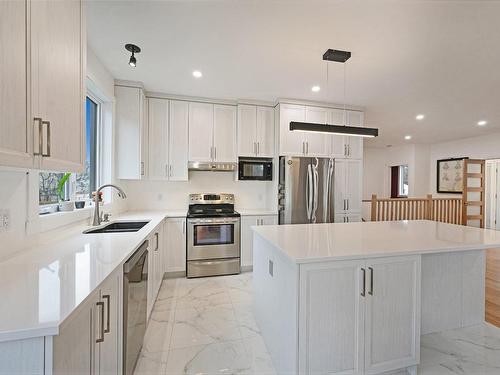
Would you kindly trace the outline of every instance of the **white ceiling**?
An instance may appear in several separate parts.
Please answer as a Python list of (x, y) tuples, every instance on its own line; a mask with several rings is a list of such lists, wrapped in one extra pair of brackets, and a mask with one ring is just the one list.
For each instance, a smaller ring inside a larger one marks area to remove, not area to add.
[[(244, 1), (88, 1), (88, 43), (115, 78), (140, 81), (151, 91), (218, 98), (272, 100), (282, 97), (343, 103), (343, 68), (341, 64), (330, 63), (330, 86), (326, 89), (326, 63), (322, 61), (322, 54), (329, 48), (353, 51), (347, 66), (347, 103), (366, 107), (366, 126), (380, 127), (380, 138), (368, 141), (374, 146), (405, 144), (404, 135), (410, 134), (414, 143), (432, 143), (500, 131), (500, 2), (480, 1), (274, 1), (270, 0)], [(128, 66), (129, 53), (124, 49), (124, 43), (136, 43), (144, 50), (137, 56), (138, 64), (135, 69)], [(203, 72), (202, 79), (194, 79), (191, 74), (196, 68)], [(475, 123), (486, 118), (488, 125), (479, 129)], [(417, 113), (425, 113), (425, 121), (414, 120)], [(322, 86), (319, 93), (310, 92), (314, 84)]]

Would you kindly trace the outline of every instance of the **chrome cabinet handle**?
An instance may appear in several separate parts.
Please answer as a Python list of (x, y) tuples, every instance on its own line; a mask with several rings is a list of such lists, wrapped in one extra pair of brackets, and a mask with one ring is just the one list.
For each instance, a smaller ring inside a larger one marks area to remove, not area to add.
[(260, 142), (257, 142), (257, 154), (260, 155)]
[[(42, 152), (41, 155), (43, 157), (50, 157), (51, 155), (51, 125), (50, 121), (43, 121), (42, 119), (41, 123), (42, 125), (42, 129), (44, 124), (47, 125), (47, 145), (46, 143), (47, 148), (47, 152), (45, 153), (43, 153), (43, 149), (40, 151)], [(42, 136), (43, 134), (43, 129), (42, 131)]]
[(169, 168), (169, 177), (172, 177), (172, 166), (170, 163)]
[(253, 142), (253, 151), (254, 155), (257, 155), (256, 146), (256, 142)]
[(363, 268), (361, 268), (362, 276), (362, 287), (361, 296), (365, 297), (366, 293), (366, 270)]
[(182, 229), (182, 233), (185, 234), (186, 224), (185, 220), (184, 222), (183, 220)]
[(96, 340), (96, 343), (99, 343), (104, 342), (104, 302), (100, 301), (95, 303), (97, 304), (96, 305), (101, 308), (100, 330), (100, 338), (99, 336)]
[(169, 165), (167, 164), (165, 164), (165, 176), (168, 177), (169, 175)]
[(104, 295), (101, 297), (107, 301), (107, 305), (106, 322), (106, 327), (103, 332), (106, 333), (110, 333), (110, 295)]
[(214, 160), (217, 160), (217, 149), (218, 148), (214, 147)]
[(305, 156), (305, 145), (303, 140), (302, 145), (302, 152)]
[[(38, 117), (35, 117), (34, 119), (34, 123), (38, 123), (38, 131), (39, 135), (38, 146), (38, 152), (33, 152), (34, 155), (40, 155), (42, 154), (43, 144), (43, 134), (42, 123), (42, 119)], [(34, 136), (33, 138), (33, 149), (35, 148), (34, 145), (35, 147)]]
[(347, 208), (345, 209), (349, 210), (349, 199), (346, 199), (346, 204)]
[(141, 162), (140, 167), (140, 172), (141, 176), (144, 176), (144, 162)]
[(374, 271), (372, 267), (368, 267), (368, 268), (370, 272), (370, 291), (369, 289), (368, 294), (373, 296), (373, 289), (374, 275), (373, 277)]
[(155, 233), (156, 241), (156, 246), (155, 251), (158, 251), (159, 247), (159, 233), (157, 232)]
[(309, 153), (309, 145), (307, 140), (306, 142), (306, 155), (310, 154)]

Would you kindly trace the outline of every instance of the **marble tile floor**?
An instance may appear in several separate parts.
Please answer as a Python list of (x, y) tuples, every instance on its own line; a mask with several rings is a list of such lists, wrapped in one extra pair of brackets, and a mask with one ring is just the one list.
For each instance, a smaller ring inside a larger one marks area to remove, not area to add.
[[(254, 319), (252, 308), (253, 299), (251, 273), (244, 273), (240, 275), (222, 277), (195, 279), (168, 279), (163, 281), (147, 330), (142, 351), (134, 375), (229, 374), (244, 374), (267, 375), (276, 374), (272, 362)], [(486, 323), (482, 325), (421, 336), (421, 362), (416, 373), (420, 375), (500, 375), (500, 329)]]
[(196, 279), (167, 279), (163, 281), (147, 328), (142, 351), (134, 375), (228, 374), (245, 374), (276, 375), (272, 362), (254, 319), (252, 310), (253, 298), (251, 273), (244, 273), (239, 275)]

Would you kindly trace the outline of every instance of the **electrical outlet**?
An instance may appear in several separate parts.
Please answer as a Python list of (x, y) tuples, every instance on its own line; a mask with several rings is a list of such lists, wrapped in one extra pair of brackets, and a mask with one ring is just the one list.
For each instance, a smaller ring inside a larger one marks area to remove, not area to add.
[(0, 232), (3, 231), (8, 231), (10, 228), (10, 223), (11, 219), (10, 218), (10, 214), (9, 210), (3, 209), (5, 210), (0, 210)]

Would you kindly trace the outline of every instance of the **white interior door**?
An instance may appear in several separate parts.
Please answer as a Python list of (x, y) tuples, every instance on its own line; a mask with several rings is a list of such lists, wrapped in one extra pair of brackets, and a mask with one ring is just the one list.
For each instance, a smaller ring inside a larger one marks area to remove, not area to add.
[(362, 196), (362, 160), (358, 160), (348, 159), (345, 164), (346, 168), (346, 181), (345, 196), (347, 207), (348, 212), (361, 212)]
[(169, 126), (168, 122), (169, 118), (169, 101), (165, 99), (153, 98), (148, 98), (148, 123), (149, 145), (148, 149), (149, 153), (149, 161), (148, 165), (149, 171), (148, 175), (150, 179), (163, 180), (168, 179), (169, 173), (168, 163), (169, 147), (169, 136), (168, 132)]
[(363, 259), (358, 261), (343, 261), (331, 263), (301, 265), (300, 271), (299, 340), (299, 374), (363, 374), (364, 324), (365, 298), (361, 296), (361, 268), (364, 263)]
[[(306, 149), (307, 156), (325, 157), (329, 157), (331, 139), (331, 135), (323, 133), (316, 133), (308, 132), (304, 133), (306, 142), (307, 142)], [(311, 107), (307, 106), (305, 110), (305, 114), (306, 122), (313, 123), (323, 124), (327, 124), (329, 119), (329, 113), (328, 109), (319, 107)]]
[(189, 102), (189, 161), (212, 161), (213, 134), (214, 120), (214, 105), (205, 103)]
[(420, 345), (420, 256), (406, 256), (402, 257), (379, 258), (367, 261), (367, 282), (365, 333), (365, 374), (376, 374), (418, 364)]
[(214, 146), (215, 160), (219, 162), (237, 162), (236, 139), (236, 107), (228, 105), (214, 105)]
[(56, 170), (67, 172), (81, 172), (83, 168), (85, 152), (85, 131), (83, 110), (85, 94), (83, 79), (85, 75), (85, 27), (82, 21), (84, 16), (81, 1), (34, 1), (29, 3), (31, 7), (31, 57), (32, 99), (33, 117), (39, 117), (43, 119), (43, 152), (46, 156), (42, 158), (41, 169)]
[(170, 100), (169, 125), (169, 144), (168, 148), (169, 152), (169, 180), (176, 181), (188, 181), (188, 148), (189, 108), (188, 102), (182, 101)]
[[(33, 123), (32, 119), (27, 122), (27, 55), (26, 51), (27, 31), (26, 19), (27, 9), (27, 1), (0, 1), (0, 43), (2, 50), (9, 52), (3, 54), (0, 64), (0, 103), (0, 165), (10, 166), (33, 167), (34, 160), (32, 154), (34, 142), (32, 141), (33, 127), (39, 125)], [(38, 151), (38, 142), (34, 151)]]
[(335, 159), (334, 184), (334, 212), (339, 213), (346, 212), (347, 208), (346, 198), (347, 198), (346, 186), (347, 170), (347, 159)]
[(275, 112), (274, 108), (270, 107), (263, 107), (259, 106), (257, 109), (257, 144), (258, 156), (263, 157), (274, 157), (275, 139)]
[(243, 156), (252, 157), (256, 156), (257, 151), (257, 147), (256, 143), (257, 139), (257, 107), (252, 105), (238, 105), (238, 123), (237, 127), (238, 149), (238, 156)]
[(304, 106), (288, 104), (280, 104), (280, 124), (279, 155), (301, 156), (304, 155), (304, 132), (294, 132), (289, 130), (290, 121), (305, 122), (305, 108)]

